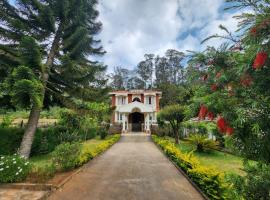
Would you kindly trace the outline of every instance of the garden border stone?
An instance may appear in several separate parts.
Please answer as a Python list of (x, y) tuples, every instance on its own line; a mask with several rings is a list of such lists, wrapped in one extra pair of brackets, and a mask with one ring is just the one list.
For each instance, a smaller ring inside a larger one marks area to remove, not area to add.
[(210, 200), (203, 192), (188, 176), (173, 160), (169, 158), (161, 148), (160, 146), (159, 146), (153, 141), (152, 136), (150, 136), (151, 140), (159, 150), (160, 151), (161, 151), (164, 156), (171, 162), (184, 177), (188, 180), (197, 191), (201, 194), (204, 199), (209, 200)]

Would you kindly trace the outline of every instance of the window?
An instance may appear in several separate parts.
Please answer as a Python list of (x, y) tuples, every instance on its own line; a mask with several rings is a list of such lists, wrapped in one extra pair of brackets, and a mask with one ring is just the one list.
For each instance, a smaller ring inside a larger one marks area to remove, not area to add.
[(125, 97), (122, 97), (122, 102), (121, 102), (123, 106), (125, 103)]
[(123, 97), (118, 97), (118, 105), (124, 105), (125, 103), (125, 99), (127, 98)]
[(151, 105), (152, 103), (152, 97), (150, 97), (152, 96), (148, 97), (148, 104)]

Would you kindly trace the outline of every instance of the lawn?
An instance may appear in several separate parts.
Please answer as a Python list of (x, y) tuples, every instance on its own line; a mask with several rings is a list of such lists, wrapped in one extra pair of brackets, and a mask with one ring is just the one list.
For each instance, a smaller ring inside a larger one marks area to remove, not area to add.
[[(223, 171), (229, 173), (236, 173), (241, 175), (245, 173), (241, 170), (243, 166), (241, 157), (237, 156), (227, 153), (221, 152), (216, 150), (212, 150), (212, 151), (205, 153), (194, 152), (194, 154), (198, 159), (202, 165), (215, 167), (216, 168), (221, 171)], [(194, 150), (195, 146), (189, 142), (187, 141), (183, 141), (181, 140), (179, 145), (176, 146), (183, 152), (189, 152)]]

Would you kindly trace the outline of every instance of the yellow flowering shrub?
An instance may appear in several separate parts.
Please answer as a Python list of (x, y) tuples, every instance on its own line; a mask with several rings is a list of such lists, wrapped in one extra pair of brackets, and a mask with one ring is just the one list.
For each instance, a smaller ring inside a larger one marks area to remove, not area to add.
[(176, 147), (174, 143), (165, 138), (159, 137), (155, 135), (152, 135), (152, 139), (157, 145), (161, 147), (161, 148), (169, 158), (181, 168), (192, 180), (210, 199), (218, 200), (226, 199), (225, 195), (226, 187), (224, 179), (224, 174), (220, 172), (215, 169), (200, 165), (198, 159), (194, 156), (192, 152), (188, 153), (183, 153), (180, 149)]
[(87, 147), (83, 147), (81, 153), (78, 158), (77, 162), (77, 166), (80, 166), (92, 159), (98, 155), (103, 152), (120, 139), (120, 135), (116, 134), (118, 135), (114, 135), (109, 138), (104, 140), (94, 148), (95, 149), (85, 146)]

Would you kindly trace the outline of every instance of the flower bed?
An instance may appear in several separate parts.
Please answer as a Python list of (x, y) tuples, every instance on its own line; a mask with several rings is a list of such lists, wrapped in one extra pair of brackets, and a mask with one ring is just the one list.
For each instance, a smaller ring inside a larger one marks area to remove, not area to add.
[(213, 168), (206, 167), (200, 165), (199, 161), (196, 159), (192, 153), (184, 153), (179, 150), (172, 142), (165, 138), (160, 137), (153, 135), (152, 138), (153, 140), (175, 164), (183, 170), (187, 175), (204, 193), (209, 199), (226, 199), (226, 192), (227, 188), (224, 179), (224, 174)]

